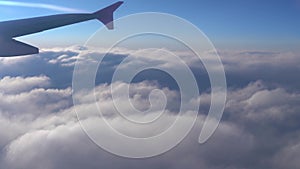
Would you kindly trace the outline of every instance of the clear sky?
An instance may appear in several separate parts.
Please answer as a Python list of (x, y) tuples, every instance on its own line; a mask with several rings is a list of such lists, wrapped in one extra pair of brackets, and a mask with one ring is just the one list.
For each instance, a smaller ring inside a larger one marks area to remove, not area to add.
[[(300, 0), (250, 0), (246, 1), (240, 0), (230, 0), (224, 1), (218, 0), (188, 0), (182, 1), (162, 0), (124, 0), (125, 2), (121, 8), (115, 13), (116, 18), (139, 12), (163, 12), (173, 14), (188, 20), (197, 26), (210, 38), (217, 48), (252, 49), (275, 49), (292, 50), (297, 49), (300, 43)], [(32, 42), (34, 44), (41, 43), (45, 46), (50, 46), (53, 44), (62, 44), (67, 45), (72, 44), (81, 43), (96, 30), (102, 25), (93, 20), (80, 24), (48, 31), (41, 34), (33, 35), (23, 38), (24, 40)], [(57, 6), (91, 12), (98, 10), (117, 1), (109, 0), (78, 0), (74, 1), (66, 0), (55, 1), (43, 0), (19, 0), (18, 2), (51, 4)], [(23, 18), (62, 13), (68, 13), (51, 9), (26, 7), (8, 6), (0, 5), (0, 21)], [(60, 37), (61, 35), (68, 36), (69, 40)]]

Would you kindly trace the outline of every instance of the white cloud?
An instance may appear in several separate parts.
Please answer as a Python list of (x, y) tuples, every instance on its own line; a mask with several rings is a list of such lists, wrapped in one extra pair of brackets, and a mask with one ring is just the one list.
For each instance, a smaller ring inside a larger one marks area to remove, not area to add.
[[(299, 102), (300, 96), (294, 88), (290, 90), (278, 85), (271, 86), (266, 82), (258, 79), (244, 87), (240, 83), (229, 87), (228, 99), (224, 116), (219, 127), (216, 132), (208, 142), (202, 145), (198, 145), (197, 140), (205, 117), (202, 111), (196, 126), (184, 141), (172, 150), (158, 157), (141, 160), (133, 160), (116, 157), (100, 149), (91, 142), (84, 133), (80, 126), (71, 101), (71, 88), (57, 89), (56, 84), (72, 74), (63, 74), (72, 67), (79, 56), (96, 55), (106, 50), (93, 51), (78, 47), (72, 47), (63, 49), (43, 50), (41, 54), (13, 59), (0, 59), (1, 72), (5, 74), (0, 82), (0, 123), (4, 126), (0, 130), (0, 147), (4, 147), (1, 152), (1, 162), (0, 167), (9, 169), (62, 168), (145, 168), (149, 166), (159, 168), (205, 168), (209, 169), (230, 168), (270, 168), (276, 165), (282, 168), (296, 168), (298, 164), (296, 157), (299, 153), (298, 138), (293, 136), (299, 135)], [(102, 84), (96, 87), (96, 101), (105, 113), (105, 118), (109, 119), (113, 126), (120, 131), (130, 135), (139, 136), (153, 135), (160, 132), (173, 122), (175, 115), (171, 106), (177, 106), (179, 99), (178, 92), (162, 87), (152, 82), (144, 82), (131, 85), (131, 100), (138, 110), (147, 110), (150, 105), (148, 96), (155, 88), (163, 91), (168, 99), (168, 115), (164, 120), (151, 128), (133, 128), (118, 117), (112, 103), (109, 84)], [(260, 75), (260, 69), (273, 68), (269, 70), (280, 68), (299, 68), (299, 59), (296, 54), (252, 51), (244, 52), (229, 52), (221, 55), (227, 70), (242, 74), (246, 78), (245, 71), (252, 71), (254, 75)], [(130, 60), (136, 63), (149, 64), (171, 67), (175, 69), (179, 66), (171, 57), (160, 57), (159, 49), (152, 55), (146, 50), (142, 50)], [(92, 126), (99, 130), (103, 139), (105, 134), (110, 134), (101, 130), (101, 124), (95, 117), (100, 113), (92, 109), (93, 100), (91, 91), (81, 93), (80, 97), (82, 104), (76, 106), (76, 108), (95, 112), (90, 116), (83, 118)], [(138, 119), (142, 117), (153, 118), (155, 111), (140, 115), (131, 112), (129, 105), (124, 104), (123, 107), (129, 116)], [(113, 53), (124, 57), (136, 51), (125, 49), (114, 49)], [(210, 97), (208, 93), (203, 93), (200, 97), (205, 106), (210, 105)], [(195, 66), (194, 59), (184, 52), (180, 53), (185, 60)], [(127, 84), (116, 81), (114, 90), (121, 91)], [(19, 72), (24, 75), (24, 70), (31, 70), (28, 77), (15, 75), (16, 70), (23, 70)], [(126, 97), (120, 93), (115, 100), (122, 102)], [(156, 103), (162, 101), (158, 93), (154, 93)], [(197, 104), (196, 100), (191, 100), (189, 104)], [(61, 79), (54, 80), (58, 75), (62, 75)], [(123, 66), (128, 66), (133, 63), (128, 62)], [(283, 78), (278, 74), (279, 79)]]
[(258, 69), (263, 69), (267, 67), (280, 68), (286, 68), (292, 66), (296, 66), (294, 67), (300, 69), (299, 65), (300, 61), (299, 57), (299, 53), (287, 52), (281, 52), (263, 51), (259, 51), (252, 50), (248, 51), (220, 51), (220, 55), (227, 71), (234, 71), (249, 70), (254, 71)]
[(298, 168), (300, 164), (299, 160), (300, 152), (300, 144), (298, 139), (298, 143), (288, 145), (281, 150), (276, 154), (272, 160), (274, 166), (272, 167), (275, 168)]
[(16, 94), (28, 91), (29, 90), (36, 88), (47, 87), (50, 83), (50, 78), (46, 76), (42, 75), (41, 76), (27, 77), (14, 77), (6, 76), (1, 79), (0, 80), (0, 93), (11, 94)]
[(1, 57), (0, 60), (0, 64), (2, 67), (5, 66), (13, 66), (21, 64), (27, 61), (30, 61), (38, 58), (38, 55), (26, 55), (26, 56), (10, 57)]
[[(102, 165), (109, 167), (110, 163), (103, 164), (93, 157), (95, 155), (100, 155), (100, 159), (108, 159), (112, 158), (100, 149), (95, 148), (92, 142), (90, 142), (78, 123), (73, 107), (58, 104), (70, 96), (70, 89), (56, 90), (58, 89), (29, 89), (20, 94), (15, 94), (3, 95), (2, 99), (9, 100), (9, 102), (1, 102), (3, 106), (7, 107), (6, 111), (12, 114), (5, 114), (1, 117), (2, 123), (8, 125), (9, 134), (3, 131), (1, 142), (5, 148), (1, 165), (6, 168), (31, 168), (33, 169), (42, 167), (51, 169), (64, 167), (71, 168), (78, 167), (72, 163), (65, 162), (68, 159), (74, 159), (76, 164), (80, 162), (91, 169), (93, 165), (97, 166)], [(136, 136), (145, 136), (154, 135), (166, 129), (173, 122), (176, 115), (170, 113), (160, 123), (148, 128), (143, 127), (139, 128), (134, 128), (126, 123), (119, 117), (113, 117), (107, 116), (112, 125), (122, 132)], [(131, 98), (140, 109), (146, 109), (149, 107), (148, 96), (151, 91), (159, 88), (154, 83), (146, 82), (131, 85)], [(115, 110), (110, 99), (110, 85), (103, 85), (97, 86), (96, 90), (97, 96), (97, 103), (106, 110), (107, 114), (112, 114)], [(88, 121), (91, 126), (99, 130), (99, 136), (104, 139), (107, 131), (101, 130), (104, 123), (99, 122), (95, 116), (89, 116), (82, 120)], [(87, 111), (98, 111), (89, 109), (90, 104), (95, 104), (89, 98), (93, 93), (83, 93), (82, 97), (84, 104), (76, 106)], [(177, 93), (166, 88), (162, 88), (163, 91), (172, 104), (177, 104)], [(115, 90), (122, 90), (125, 84), (117, 81)], [(130, 166), (126, 160), (121, 160), (117, 165), (123, 166), (122, 163), (126, 166)], [(35, 118), (31, 119), (25, 118), (27, 113), (33, 113)], [(123, 95), (117, 95), (117, 99), (125, 99)], [(129, 116), (140, 116), (136, 114), (129, 114)], [(83, 152), (87, 158), (81, 158)], [(40, 114), (35, 112), (41, 112), (43, 116), (37, 116)], [(19, 114), (14, 118), (14, 112)], [(13, 110), (13, 103), (17, 105)], [(188, 144), (188, 149), (193, 150)], [(202, 123), (203, 117), (198, 123)], [(173, 159), (176, 154), (169, 158)], [(194, 152), (196, 157), (198, 152)], [(189, 118), (184, 116), (180, 118)], [(151, 114), (156, 112), (148, 112)], [(154, 163), (159, 163), (155, 160)]]
[[(72, 107), (68, 107), (59, 112), (47, 114), (32, 121), (25, 121), (21, 119), (14, 119), (3, 124), (10, 124), (8, 128), (11, 132), (11, 136), (7, 135), (1, 135), (1, 137), (7, 137), (7, 139), (2, 141), (6, 146), (2, 166), (9, 169), (22, 168), (29, 168), (33, 169), (43, 167), (48, 169), (65, 167), (73, 169), (83, 167), (89, 168), (106, 167), (122, 168), (126, 167), (137, 168), (144, 166), (144, 163), (138, 161), (134, 167), (128, 159), (114, 159), (117, 158), (96, 147), (86, 136), (77, 121), (76, 115)], [(205, 117), (201, 115), (197, 121), (197, 125), (189, 136), (178, 146), (174, 150), (154, 159), (149, 159), (146, 163), (152, 166), (160, 166), (160, 164), (174, 168), (190, 167), (201, 166), (214, 169), (219, 167), (230, 166), (243, 166), (247, 164), (247, 158), (253, 158), (249, 153), (253, 151), (259, 143), (255, 136), (249, 133), (238, 124), (234, 124), (234, 122), (222, 122), (213, 137), (206, 143), (198, 146), (197, 139)], [(168, 120), (172, 122), (175, 116), (171, 115), (162, 123), (151, 130), (144, 130), (145, 128), (136, 129), (129, 126), (120, 118), (108, 118), (114, 127), (125, 133), (143, 136), (151, 134), (158, 134), (153, 131), (165, 129)], [(140, 99), (134, 100), (139, 104), (147, 107), (149, 105), (146, 101), (150, 91), (158, 87), (150, 83), (143, 82), (132, 86), (132, 99), (138, 94)], [(261, 82), (257, 82), (237, 91), (232, 91), (231, 100), (237, 99), (246, 100), (254, 96), (257, 92), (266, 90)], [(110, 85), (100, 85), (96, 89), (98, 104), (105, 107), (107, 112), (115, 111), (112, 106), (108, 106), (110, 97)], [(103, 124), (96, 119), (92, 115), (83, 120), (89, 121), (89, 124), (99, 130), (102, 139), (105, 139), (106, 131), (101, 130)], [(94, 104), (89, 98), (90, 92), (84, 94), (82, 98), (86, 104), (77, 106), (89, 111), (89, 104)], [(165, 89), (169, 100), (177, 96), (174, 93)], [(43, 103), (46, 112), (50, 112), (48, 104), (52, 103)], [(33, 100), (30, 105), (39, 104), (38, 100)], [(59, 92), (54, 92), (53, 94), (61, 97)], [(110, 163), (111, 160), (118, 160), (114, 164)], [(118, 95), (118, 99), (122, 99), (123, 95)], [(125, 84), (119, 83), (119, 87)], [(39, 110), (38, 106), (32, 106)], [(2, 117), (2, 121), (6, 118)]]
[(290, 115), (294, 115), (298, 108), (299, 108), (298, 103), (300, 99), (300, 93), (291, 93), (282, 88), (268, 89), (267, 86), (260, 81), (258, 81), (248, 85), (248, 86), (242, 89), (236, 90), (229, 93), (227, 101), (227, 107), (228, 111), (235, 112), (240, 115), (241, 113), (246, 117), (250, 119), (257, 120), (265, 120), (269, 119), (276, 120), (274, 119), (280, 120), (285, 119), (283, 118)]
[(46, 115), (50, 113), (54, 113), (58, 111), (66, 108), (71, 105), (71, 98), (70, 100), (71, 92), (71, 88), (63, 89), (45, 89), (50, 83), (50, 78), (42, 75), (43, 76), (21, 77), (12, 77), (6, 76), (0, 80), (0, 112), (4, 115), (10, 117), (16, 116), (17, 117), (25, 117), (31, 119), (36, 118), (40, 115)]

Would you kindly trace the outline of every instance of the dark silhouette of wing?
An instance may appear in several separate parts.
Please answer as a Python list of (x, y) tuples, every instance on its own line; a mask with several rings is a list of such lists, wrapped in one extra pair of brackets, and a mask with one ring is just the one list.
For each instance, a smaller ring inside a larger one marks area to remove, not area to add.
[(39, 49), (30, 45), (24, 43), (19, 41), (17, 41), (13, 39), (9, 39), (7, 40), (2, 41), (4, 42), (0, 42), (1, 46), (0, 47), (0, 57), (17, 56), (33, 54), (35, 54), (39, 52)]
[(21, 42), (14, 40), (13, 38), (26, 35), (35, 33), (64, 26), (86, 21), (94, 19), (98, 19), (100, 21), (109, 29), (113, 29), (113, 12), (124, 2), (120, 1), (109, 6), (94, 13), (86, 14), (65, 14), (48, 16), (17, 20), (0, 22), (0, 57), (18, 56), (22, 55), (35, 54), (39, 52), (37, 48)]

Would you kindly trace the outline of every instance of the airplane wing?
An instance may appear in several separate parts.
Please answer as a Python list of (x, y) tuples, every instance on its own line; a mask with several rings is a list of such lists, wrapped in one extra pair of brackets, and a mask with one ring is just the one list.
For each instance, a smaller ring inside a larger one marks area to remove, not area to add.
[(0, 57), (6, 57), (33, 54), (39, 53), (39, 51), (36, 47), (14, 40), (14, 38), (43, 31), (60, 27), (73, 24), (90, 20), (96, 19), (103, 23), (108, 29), (114, 29), (113, 22), (113, 12), (124, 2), (120, 1), (98, 11), (93, 13), (75, 14), (64, 14), (47, 16), (9, 21), (0, 22)]
[(121, 5), (123, 4), (123, 1), (119, 1), (119, 2), (113, 4), (109, 6), (94, 13), (93, 14), (96, 18), (104, 24), (108, 29), (113, 29), (114, 27), (113, 22), (114, 18), (113, 20), (113, 14), (116, 9)]
[(0, 41), (0, 57), (14, 56), (27, 55), (31, 54), (35, 54), (39, 53), (39, 49), (35, 47), (13, 39), (3, 39), (1, 40)]

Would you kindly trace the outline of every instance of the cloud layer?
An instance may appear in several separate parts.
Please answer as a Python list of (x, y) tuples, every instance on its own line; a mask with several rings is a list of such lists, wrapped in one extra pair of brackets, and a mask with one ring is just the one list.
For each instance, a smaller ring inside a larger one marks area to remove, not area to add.
[[(92, 56), (90, 62), (103, 50), (91, 50), (81, 47), (71, 47), (67, 49), (51, 49), (45, 50), (39, 55), (15, 58), (5, 58), (0, 60), (0, 122), (3, 126), (0, 132), (1, 161), (0, 168), (14, 169), (65, 168), (75, 169), (84, 168), (90, 169), (99, 168), (197, 168), (214, 169), (225, 168), (229, 169), (244, 168), (297, 168), (300, 164), (297, 157), (300, 153), (300, 142), (299, 107), (300, 96), (298, 83), (295, 78), (300, 72), (298, 55), (294, 53), (277, 53), (265, 51), (221, 51), (220, 54), (224, 63), (229, 84), (227, 102), (223, 118), (216, 132), (205, 144), (199, 145), (197, 141), (210, 104), (210, 90), (208, 86), (202, 84), (209, 84), (207, 75), (200, 61), (186, 52), (176, 53), (191, 66), (201, 89), (199, 97), (201, 105), (196, 125), (186, 139), (173, 149), (162, 155), (156, 157), (144, 159), (128, 159), (115, 156), (101, 149), (90, 140), (80, 126), (74, 108), (96, 112), (83, 118), (93, 128), (97, 129), (101, 138), (105, 139), (106, 131), (101, 130), (101, 124), (97, 119), (98, 113), (90, 107), (95, 103), (91, 99), (92, 91), (85, 91), (79, 97), (83, 100), (82, 104), (73, 105), (71, 84), (74, 63), (82, 56)], [(112, 105), (111, 94), (111, 76), (116, 68), (129, 54), (133, 56), (121, 67), (124, 71), (134, 63), (159, 65), (175, 69), (180, 69), (177, 62), (168, 57), (154, 57), (149, 50), (134, 51), (126, 49), (117, 49), (105, 58), (97, 75), (95, 92), (97, 104), (104, 110), (105, 118), (118, 130), (127, 134), (142, 137), (156, 134), (166, 129), (173, 121), (177, 114), (180, 94), (172, 78), (159, 71), (141, 73), (130, 87), (131, 92), (130, 97), (133, 105), (139, 110), (147, 110), (151, 105), (149, 101), (149, 94), (154, 90), (161, 90), (168, 99), (165, 120), (148, 128), (144, 127), (135, 129), (121, 119)], [(139, 119), (143, 117), (151, 119), (156, 115), (156, 111), (151, 111), (146, 114), (137, 114), (130, 111), (125, 111), (129, 117)], [(122, 82), (113, 82), (115, 91), (129, 84)], [(158, 49), (153, 52), (155, 56), (161, 55)], [(158, 96), (154, 95), (158, 103), (163, 101)], [(118, 95), (116, 99), (123, 100), (124, 96)], [(189, 104), (198, 104), (191, 100)], [(182, 118), (188, 118), (187, 112)]]

